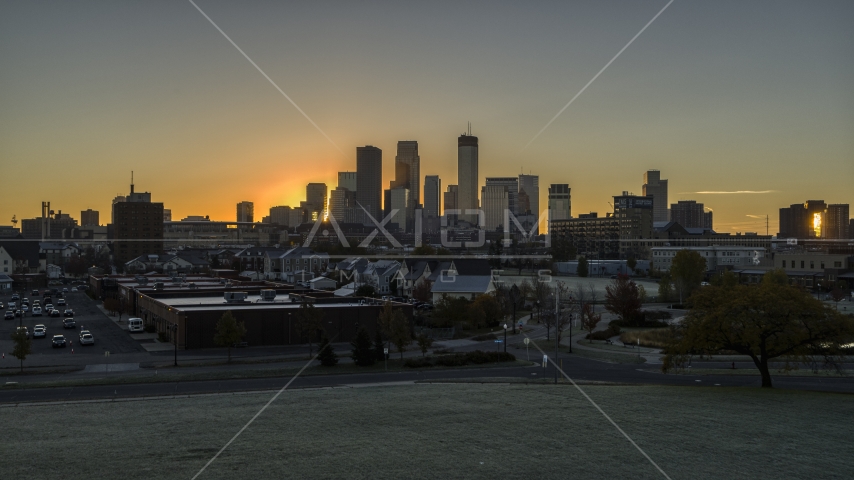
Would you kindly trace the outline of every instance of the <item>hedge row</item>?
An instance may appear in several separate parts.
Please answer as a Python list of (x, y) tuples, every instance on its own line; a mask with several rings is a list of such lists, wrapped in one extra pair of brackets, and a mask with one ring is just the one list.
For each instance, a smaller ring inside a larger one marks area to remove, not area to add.
[(504, 352), (485, 352), (478, 350), (477, 351), (432, 357), (412, 358), (405, 361), (404, 366), (408, 368), (418, 368), (438, 366), (447, 367), (451, 367), (462, 366), (470, 364), (481, 364), (513, 361), (517, 360), (513, 354)]

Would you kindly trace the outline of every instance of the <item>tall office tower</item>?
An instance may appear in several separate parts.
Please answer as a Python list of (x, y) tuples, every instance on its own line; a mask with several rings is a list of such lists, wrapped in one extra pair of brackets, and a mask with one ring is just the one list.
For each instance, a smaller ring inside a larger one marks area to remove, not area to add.
[(114, 229), (115, 240), (114, 262), (120, 267), (130, 260), (144, 254), (159, 254), (163, 252), (163, 240), (164, 236), (163, 219), (163, 203), (151, 203), (151, 194), (147, 192), (141, 193), (134, 193), (134, 184), (131, 185), (130, 195), (126, 197), (126, 201), (114, 203), (113, 208), (115, 218)]
[(166, 222), (171, 222), (172, 220), (172, 214), (171, 209), (165, 209), (164, 207), (163, 221)]
[(274, 206), (269, 208), (269, 215), (270, 223), (286, 227), (290, 226), (290, 216), (291, 208), (288, 206)]
[(853, 218), (849, 220), (849, 239), (854, 239), (854, 218)]
[(469, 134), (462, 134), (458, 139), (458, 186), (456, 207), (463, 211), (459, 219), (474, 224), (478, 223), (478, 215), (465, 215), (465, 209), (479, 209), (478, 192), (478, 181), (479, 177), (478, 170), (478, 138)]
[(439, 218), (441, 210), (440, 203), (441, 182), (438, 175), (429, 175), (425, 177), (424, 191), (423, 212), (424, 218)]
[(366, 225), (373, 224), (361, 209), (363, 208), (378, 221), (381, 221), (382, 203), (382, 150), (371, 145), (363, 147), (357, 147), (357, 177), (356, 200), (362, 207), (357, 206), (357, 220)]
[[(539, 177), (536, 175), (531, 175), (519, 174), (519, 184), (518, 205), (519, 215), (529, 215), (533, 217), (530, 221), (531, 226), (526, 225), (528, 232), (538, 221), (541, 213), (539, 207)], [(539, 234), (539, 225), (535, 226), (534, 235)]]
[(485, 184), (487, 186), (503, 186), (507, 188), (508, 196), (508, 207), (511, 213), (518, 216), (520, 213), (518, 203), (518, 194), (519, 190), (518, 179), (517, 177), (487, 177)]
[(323, 217), (327, 208), (327, 185), (324, 183), (309, 183), (306, 187), (306, 202), (310, 207), (312, 214), (312, 220)]
[(345, 188), (353, 192), (357, 191), (357, 172), (338, 172), (338, 183), (337, 187)]
[(411, 226), (408, 222), (407, 212), (411, 210), (409, 203), (411, 196), (411, 192), (406, 187), (397, 187), (385, 191), (387, 194), (388, 205), (386, 207), (386, 215), (390, 215), (391, 213), (396, 211), (389, 222), (397, 225), (398, 229), (404, 232), (409, 230)]
[(821, 238), (822, 232), (823, 221), (826, 216), (827, 206), (823, 200), (809, 200), (802, 204), (792, 204), (789, 208), (780, 208), (780, 230), (778, 234), (778, 238), (797, 238), (801, 239), (812, 238)]
[(236, 222), (254, 222), (254, 206), (253, 202), (243, 201), (238, 203), (236, 209)]
[(424, 232), (431, 233), (438, 233), (440, 229), (441, 205), (441, 198), (442, 194), (441, 187), (441, 181), (438, 175), (429, 175), (425, 177), (423, 206), (422, 217), (422, 228)]
[(290, 227), (295, 227), (301, 225), (303, 222), (304, 212), (302, 208), (298, 207), (295, 207), (290, 209), (288, 213), (288, 218), (287, 225)]
[(849, 204), (828, 204), (824, 223), (823, 238), (834, 239), (847, 239), (850, 237), (849, 226)]
[(81, 212), (81, 220), (80, 225), (84, 227), (89, 226), (99, 226), (99, 212), (91, 209), (86, 210)]
[(443, 214), (447, 214), (447, 210), (454, 210), (458, 208), (458, 185), (448, 185), (447, 190), (443, 195), (443, 202), (444, 206), (443, 210)]
[(356, 195), (355, 192), (340, 186), (331, 191), (329, 203), (329, 214), (339, 223), (355, 223), (356, 206), (355, 208)]
[[(704, 204), (691, 200), (685, 201), (678, 201), (678, 203), (670, 205), (670, 220), (679, 223), (682, 227), (689, 228), (704, 228)], [(653, 196), (653, 211), (655, 211), (655, 200)]]
[(703, 226), (704, 230), (713, 230), (713, 211), (709, 210), (711, 211), (705, 212), (703, 214)]
[(653, 199), (654, 222), (666, 222), (670, 220), (667, 209), (668, 207), (668, 180), (660, 178), (660, 171), (656, 170), (650, 170), (644, 173), (644, 183), (642, 189), (642, 196), (652, 195)]
[(571, 190), (567, 184), (551, 184), (548, 190), (548, 212), (549, 232), (551, 232), (551, 222), (558, 220), (565, 220), (571, 218)]
[(416, 208), (421, 203), (420, 190), (420, 157), (418, 153), (418, 141), (398, 141), (397, 148), (397, 155), (395, 158), (395, 179), (398, 187), (402, 186), (410, 190), (410, 197), (408, 201), (412, 209)]
[(115, 206), (118, 203), (125, 202), (127, 197), (123, 196), (120, 195), (115, 197), (112, 201), (111, 218), (111, 223), (114, 224), (116, 223), (115, 212), (116, 211)]
[(504, 226), (505, 210), (509, 210), (512, 212), (510, 197), (510, 188), (506, 185), (499, 182), (490, 184), (490, 178), (487, 178), (486, 185), (481, 188), (481, 195), (482, 209), (485, 219), (484, 229), (488, 231), (493, 231)]

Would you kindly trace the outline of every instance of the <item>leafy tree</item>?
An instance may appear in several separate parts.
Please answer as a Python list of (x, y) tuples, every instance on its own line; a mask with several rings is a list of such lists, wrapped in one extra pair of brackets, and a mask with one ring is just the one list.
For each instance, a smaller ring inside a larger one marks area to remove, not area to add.
[(355, 339), (351, 342), (352, 350), (352, 354), (351, 356), (355, 364), (359, 366), (369, 366), (374, 364), (377, 359), (368, 331), (363, 325), (358, 329)]
[(633, 324), (639, 321), (641, 304), (637, 284), (625, 275), (619, 275), (606, 288), (605, 309), (618, 316), (625, 325)]
[(720, 275), (716, 275), (712, 277), (710, 281), (711, 285), (718, 286), (733, 286), (738, 284), (738, 276), (729, 270), (724, 270)]
[(334, 349), (325, 331), (322, 331), (319, 343), (319, 349), (318, 358), (320, 361), (322, 366), (326, 366), (328, 367), (337, 365), (339, 360), (337, 355), (334, 351)]
[(730, 350), (750, 357), (761, 374), (763, 388), (772, 388), (772, 382), (769, 370), (769, 361), (783, 356), (788, 361), (811, 362), (823, 357), (825, 366), (839, 367), (845, 346), (854, 340), (854, 319), (842, 315), (798, 287), (779, 282), (785, 278), (785, 272), (767, 272), (759, 286), (738, 285), (706, 287), (698, 290), (690, 300), (692, 308), (678, 329), (667, 351), (662, 369), (666, 371), (683, 366), (694, 353), (712, 353), (724, 350)]
[(673, 295), (673, 291), (672, 278), (669, 272), (664, 272), (659, 280), (658, 293), (659, 301), (663, 302), (667, 302), (671, 301)]
[(830, 295), (834, 302), (835, 302), (837, 310), (838, 310), (838, 303), (847, 296), (847, 292), (839, 288), (836, 288), (830, 292)]
[(429, 244), (425, 244), (414, 248), (412, 252), (412, 256), (431, 256), (436, 255), (436, 249)]
[(32, 341), (24, 330), (16, 328), (12, 333), (11, 337), (14, 346), (11, 355), (20, 360), (20, 367), (22, 373), (23, 371), (23, 362), (28, 355), (32, 353)]
[(419, 301), (424, 302), (429, 302), (432, 296), (432, 290), (433, 282), (428, 280), (424, 280), (416, 284), (413, 289), (412, 294), (413, 298)]
[(589, 273), (588, 261), (586, 257), (582, 256), (578, 258), (577, 275), (580, 277), (588, 277)]
[(487, 294), (477, 295), (474, 301), (468, 305), (468, 315), (470, 326), (475, 329), (487, 326), (494, 326), (499, 324), (502, 317), (502, 308), (495, 296)]
[(590, 334), (593, 332), (601, 320), (601, 314), (595, 313), (594, 306), (588, 303), (583, 306), (580, 313), (581, 321), (582, 328)]
[(358, 287), (355, 292), (355, 296), (359, 297), (363, 297), (372, 298), (376, 296), (376, 292), (373, 286), (367, 284), (363, 284)]
[(381, 330), (379, 327), (376, 332), (374, 343), (374, 354), (377, 361), (382, 362), (386, 359), (385, 350), (385, 344), (381, 334)]
[(467, 314), (469, 301), (464, 298), (449, 296), (444, 293), (435, 305), (432, 315), (432, 325), (436, 327), (445, 328), (459, 325), (467, 319)]
[(634, 271), (634, 270), (637, 265), (637, 261), (634, 256), (629, 256), (626, 262), (627, 267), (631, 270)]
[(680, 250), (674, 257), (670, 270), (670, 272), (680, 297), (680, 304), (692, 294), (701, 284), (706, 270), (706, 261), (698, 252), (689, 250)]
[(503, 246), (501, 240), (498, 240), (490, 242), (489, 250), (488, 252), (490, 256), (489, 261), (490, 266), (495, 269), (501, 269), (501, 256), (503, 253)]
[(234, 344), (242, 340), (246, 333), (246, 328), (244, 322), (238, 322), (230, 311), (226, 311), (216, 325), (216, 332), (214, 338), (214, 343), (218, 346), (223, 347), (227, 347), (228, 355), (228, 362), (231, 363), (231, 350)]
[(383, 332), (395, 346), (403, 359), (403, 353), (408, 345), (412, 344), (412, 336), (408, 320), (400, 308), (393, 308), (390, 301), (385, 303), (378, 319)]
[(438, 247), (436, 251), (436, 255), (441, 256), (451, 256), (452, 252), (448, 249), (443, 247)]
[(427, 351), (432, 345), (434, 340), (430, 337), (423, 333), (420, 333), (417, 338), (417, 343), (419, 347), (422, 352), (422, 356), (426, 356)]
[(638, 296), (640, 300), (641, 304), (645, 302), (647, 298), (646, 288), (642, 285), (638, 285)]
[(306, 337), (310, 348), (309, 357), (313, 352), (313, 340), (318, 331), (323, 330), (322, 320), (323, 314), (320, 310), (314, 307), (313, 303), (304, 301), (301, 305), (297, 313), (297, 328), (301, 335)]

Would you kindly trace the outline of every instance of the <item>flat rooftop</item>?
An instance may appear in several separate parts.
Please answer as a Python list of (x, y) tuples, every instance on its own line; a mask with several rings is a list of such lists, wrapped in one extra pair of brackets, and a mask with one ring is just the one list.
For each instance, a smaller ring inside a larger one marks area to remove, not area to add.
[[(292, 302), (290, 296), (286, 294), (279, 294), (274, 301), (262, 300), (260, 295), (248, 295), (245, 301), (228, 303), (221, 294), (217, 296), (162, 298), (152, 297), (159, 302), (182, 311), (223, 310), (238, 308), (242, 310), (251, 309), (300, 309), (300, 302)], [(354, 307), (359, 307), (359, 298), (355, 298), (349, 301), (341, 301), (333, 303), (313, 303), (316, 308)]]

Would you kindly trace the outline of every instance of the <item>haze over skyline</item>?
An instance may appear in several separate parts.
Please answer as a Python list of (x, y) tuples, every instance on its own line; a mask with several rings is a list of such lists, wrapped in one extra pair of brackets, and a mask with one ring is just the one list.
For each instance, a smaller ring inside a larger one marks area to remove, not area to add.
[(776, 234), (778, 208), (812, 199), (854, 204), (854, 31), (854, 4), (847, 2), (675, 2), (529, 147), (522, 147), (666, 4), (666, 0), (622, 2), (355, 3), (338, 2), (286, 5), (273, 2), (232, 3), (204, 0), (195, 2), (330, 137), (327, 141), (189, 2), (101, 3), (4, 2), (0, 11), (0, 162), (6, 180), (0, 210), (0, 223), (38, 216), (41, 200), (79, 219), (79, 210), (98, 209), (105, 223), (113, 196), (126, 194), (133, 169), (138, 191), (148, 191), (178, 219), (195, 214), (230, 221), (240, 200), (254, 201), (258, 220), (274, 205), (298, 206), (308, 182), (322, 182), (334, 189), (338, 171), (356, 171), (356, 146), (372, 145), (383, 149), (383, 187), (392, 179), (397, 140), (418, 140), (422, 176), (439, 174), (443, 187), (457, 183), (457, 138), (470, 120), (479, 139), (480, 186), (487, 176), (539, 174), (542, 209), (549, 183), (570, 184), (573, 214), (611, 211), (607, 202), (625, 190), (640, 194), (643, 172), (656, 168), (669, 180), (670, 202), (691, 198), (713, 209), (718, 232), (764, 231), (766, 213)]

